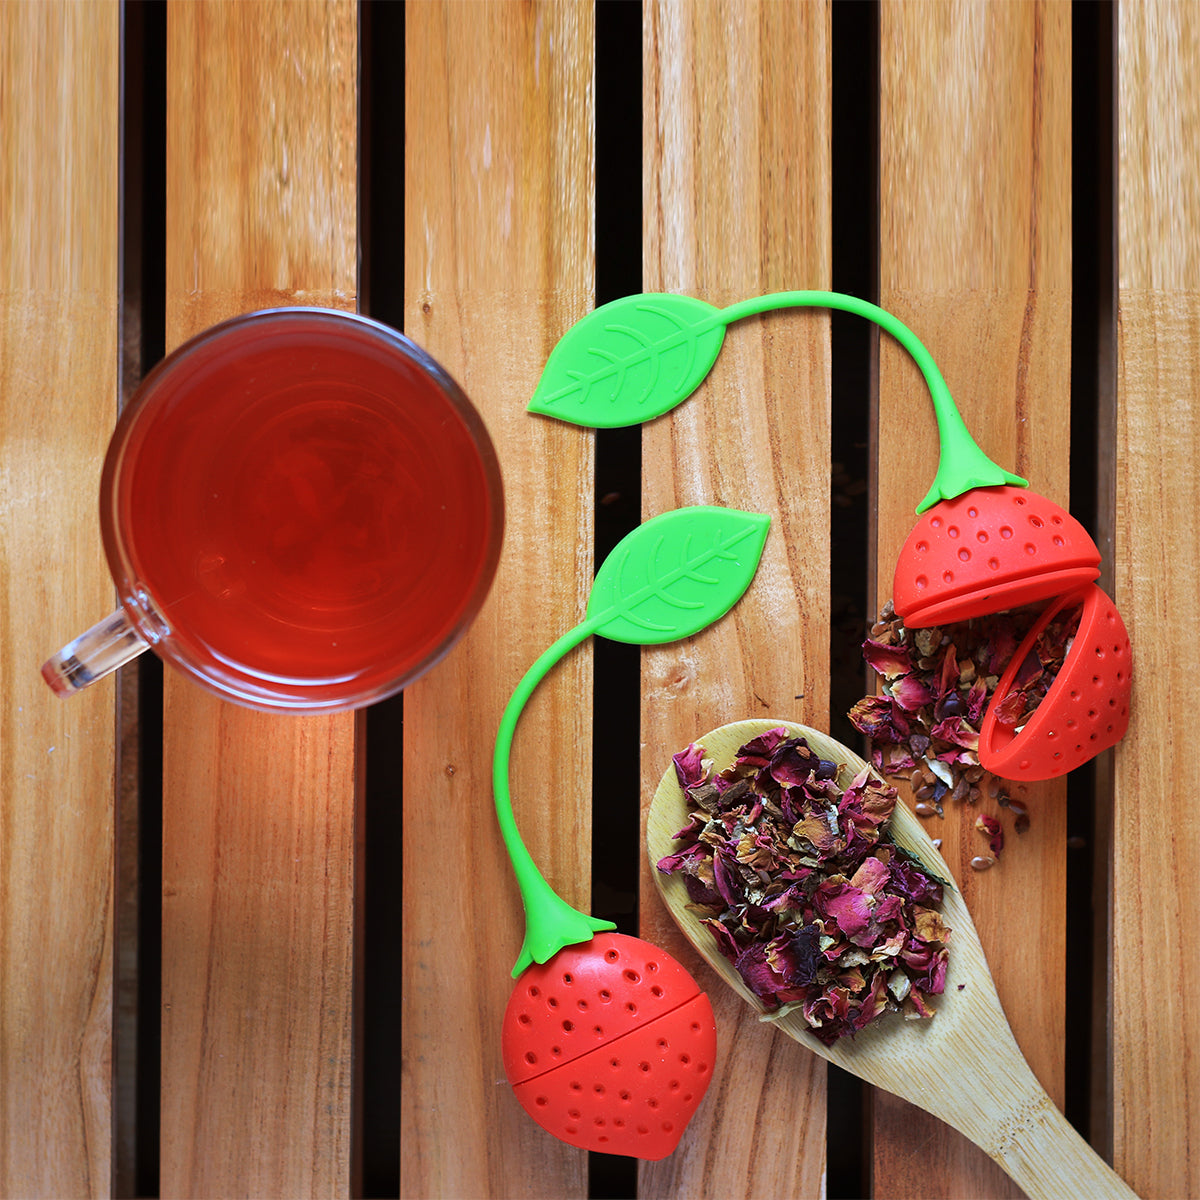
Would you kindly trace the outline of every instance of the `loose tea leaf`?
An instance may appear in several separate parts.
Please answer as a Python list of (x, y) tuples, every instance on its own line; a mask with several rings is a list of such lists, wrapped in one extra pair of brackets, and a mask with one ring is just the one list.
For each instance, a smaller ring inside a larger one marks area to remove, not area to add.
[(835, 763), (820, 760), (803, 738), (790, 738), (782, 727), (753, 739), (740, 749), (732, 767), (716, 774), (695, 743), (673, 758), (688, 805), (690, 823), (674, 837), (681, 849), (658, 862), (659, 871), (682, 874), (694, 910), (747, 985), (770, 1012), (800, 1012), (816, 1036), (828, 1044), (860, 1030), (886, 1011), (901, 1011), (914, 1020), (934, 1015), (928, 997), (943, 992), (950, 934), (939, 913), (944, 884), (889, 839), (887, 828), (897, 794), (866, 768), (843, 789)]
[[(984, 713), (1005, 668), (1026, 633), (1036, 621), (1041, 608), (1032, 606), (938, 627), (908, 629), (887, 602), (863, 646), (864, 659), (880, 676), (882, 692), (861, 699), (848, 714), (853, 725), (870, 738), (872, 763), (884, 775), (910, 778), (920, 816), (940, 815), (945, 801), (977, 803), (984, 795), (996, 798), (1002, 807), (1008, 803), (1008, 783), (987, 773), (979, 762), (979, 733)], [(1060, 669), (1080, 616), (1077, 608), (1049, 626), (1024, 667), (1013, 693), (1011, 722), (1021, 724), (1033, 713)]]
[(992, 855), (998, 859), (1002, 851), (1004, 843), (1004, 837), (1002, 828), (997, 818), (988, 814), (981, 814), (977, 818), (975, 823), (976, 829), (989, 838), (989, 849)]
[[(1041, 606), (1029, 606), (939, 627), (908, 629), (888, 601), (863, 645), (864, 660), (880, 675), (882, 693), (862, 698), (848, 714), (852, 723), (871, 740), (871, 762), (884, 775), (909, 778), (914, 793), (916, 814), (924, 818), (943, 815), (946, 801), (976, 803), (986, 795), (1004, 808), (1014, 806), (1015, 832), (1028, 830), (1029, 818), (1024, 806), (1009, 799), (1009, 782), (990, 774), (981, 766), (978, 750), (983, 716), (1008, 663), (1042, 611)], [(998, 720), (1019, 730), (1043, 700), (1063, 664), (1080, 621), (1081, 607), (1073, 606), (1049, 623), (1020, 667), (1012, 689), (1001, 703)], [(988, 835), (991, 854), (973, 863), (977, 870), (993, 866), (1003, 847), (1003, 832), (995, 817), (980, 817), (976, 827)]]
[(530, 411), (592, 428), (615, 428), (646, 422), (672, 409), (690, 396), (710, 371), (722, 347), (727, 326), (716, 307), (693, 297), (668, 293), (620, 298), (593, 311), (569, 329), (552, 351), (528, 407)]

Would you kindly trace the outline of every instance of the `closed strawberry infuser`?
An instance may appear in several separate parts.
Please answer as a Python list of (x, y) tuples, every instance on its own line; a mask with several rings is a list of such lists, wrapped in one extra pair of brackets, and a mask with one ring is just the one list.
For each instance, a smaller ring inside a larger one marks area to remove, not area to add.
[(687, 971), (675, 959), (643, 940), (616, 933), (599, 933), (587, 945), (564, 947), (549, 962), (527, 968), (513, 991), (505, 1014), (502, 1042), (506, 1074), (521, 1105), (542, 1125), (561, 1139), (586, 1149), (656, 1160), (671, 1152), (707, 1087), (716, 1057), (716, 1031), (710, 1002)]
[(725, 614), (743, 594), (758, 566), (770, 522), (766, 516), (701, 505), (675, 510), (648, 520), (619, 543), (596, 573), (584, 620), (538, 657), (515, 689), (499, 724), (493, 762), (493, 789), (499, 827), (514, 868), (526, 915), (526, 937), (512, 974), (517, 981), (505, 1011), (501, 1043), (505, 1072), (518, 1101), (536, 1122), (560, 1140), (583, 1149), (656, 1160), (671, 1154), (707, 1089), (717, 1052), (716, 1029), (710, 1001), (685, 968), (667, 953), (645, 941), (615, 932), (615, 926), (574, 909), (553, 891), (530, 856), (517, 830), (509, 792), (509, 756), (519, 716), (541, 679), (569, 651), (594, 634), (631, 644), (660, 644), (692, 636)]

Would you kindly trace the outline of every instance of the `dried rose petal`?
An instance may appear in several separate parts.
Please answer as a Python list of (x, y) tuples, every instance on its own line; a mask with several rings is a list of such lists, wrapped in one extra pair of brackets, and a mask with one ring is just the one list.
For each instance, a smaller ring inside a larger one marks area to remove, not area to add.
[(1003, 848), (1004, 838), (1002, 827), (996, 818), (987, 814), (980, 814), (976, 820), (976, 829), (985, 834), (989, 839), (989, 848), (993, 856), (998, 858)]
[(871, 910), (867, 898), (862, 891), (847, 884), (834, 885), (822, 883), (813, 898), (815, 908), (823, 916), (832, 916), (846, 937), (852, 937), (867, 927), (871, 918)]
[(781, 727), (744, 745), (731, 768), (710, 779), (699, 747), (692, 746), (675, 759), (691, 816), (678, 838), (684, 845), (658, 862), (660, 871), (682, 874), (693, 907), (719, 947), (768, 1010), (801, 1011), (816, 1036), (829, 1043), (856, 1032), (885, 1011), (903, 1011), (906, 1016), (933, 1015), (923, 997), (938, 993), (944, 985), (948, 932), (936, 911), (945, 886), (889, 839), (886, 827), (896, 805), (896, 792), (865, 768), (843, 789), (837, 784), (837, 765), (818, 758), (803, 739), (789, 738)]
[(684, 751), (672, 756), (680, 786), (686, 788), (700, 782), (706, 773), (703, 768), (702, 748), (692, 744)]
[[(879, 772), (893, 778), (904, 778), (911, 784), (920, 815), (942, 814), (944, 802), (976, 802), (986, 795), (1007, 804), (1000, 780), (984, 771), (978, 760), (979, 729), (1001, 674), (1042, 610), (1037, 605), (937, 627), (909, 630), (896, 615), (890, 600), (883, 608), (864, 646), (864, 658), (881, 674), (882, 693), (861, 699), (849, 712), (850, 721), (870, 740), (870, 759)], [(1015, 730), (1029, 719), (1055, 679), (1078, 628), (1081, 610), (1077, 607), (1052, 620), (1020, 668), (1016, 684), (997, 708), (1000, 721)], [(989, 836), (992, 861), (1003, 846), (1003, 833)], [(1028, 829), (1028, 816), (1018, 816), (1017, 833)]]
[(884, 677), (889, 678), (907, 675), (912, 671), (914, 664), (908, 649), (903, 646), (889, 645), (868, 639), (863, 645), (863, 656), (870, 667)]
[(996, 707), (996, 719), (1003, 725), (1009, 728), (1015, 728), (1026, 714), (1027, 698), (1021, 690), (1013, 690), (1003, 697)]
[(905, 713), (914, 713), (931, 703), (934, 697), (931, 687), (925, 682), (910, 674), (895, 680), (892, 685), (892, 697)]
[(902, 707), (887, 696), (868, 696), (859, 701), (850, 712), (850, 719), (858, 729), (873, 740), (888, 743), (902, 743), (910, 735), (911, 727)]

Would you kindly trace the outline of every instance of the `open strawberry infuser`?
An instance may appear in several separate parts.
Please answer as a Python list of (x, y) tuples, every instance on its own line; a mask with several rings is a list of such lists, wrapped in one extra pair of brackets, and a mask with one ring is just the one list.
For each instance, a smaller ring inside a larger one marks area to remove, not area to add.
[(873, 321), (902, 345), (923, 374), (934, 408), (941, 445), (934, 483), (917, 508), (919, 519), (898, 557), (893, 584), (894, 610), (909, 629), (928, 628), (1046, 602), (1081, 605), (1082, 617), (1060, 670), (1038, 705), (1036, 719), (1013, 725), (1006, 698), (1041, 630), (1033, 631), (1014, 656), (1014, 671), (1001, 677), (990, 699), (977, 749), (983, 768), (1003, 778), (1030, 781), (1062, 775), (1118, 742), (1128, 726), (1131, 675), (1128, 636), (1114, 604), (1096, 585), (1101, 557), (1091, 537), (1066, 510), (1028, 489), (1027, 481), (993, 463), (972, 438), (932, 355), (911, 330), (893, 314), (857, 297), (826, 291), (790, 291), (755, 297), (721, 309), (693, 297), (671, 294), (632, 295), (600, 307), (574, 325), (552, 350), (529, 410), (588, 427), (615, 427), (654, 419), (686, 400), (712, 370), (729, 324), (756, 314), (792, 307), (820, 307), (846, 311)]

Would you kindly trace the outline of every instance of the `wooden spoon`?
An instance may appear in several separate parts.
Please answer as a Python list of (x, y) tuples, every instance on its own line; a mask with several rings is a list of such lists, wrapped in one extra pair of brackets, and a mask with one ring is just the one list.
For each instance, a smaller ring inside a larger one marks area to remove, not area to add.
[[(827, 1047), (812, 1035), (801, 1013), (775, 1017), (765, 1011), (692, 910), (681, 874), (665, 875), (656, 869), (651, 872), (665, 903), (684, 934), (717, 974), (766, 1020), (773, 1020), (784, 1032), (839, 1067), (930, 1112), (980, 1146), (1034, 1200), (1043, 1197), (1129, 1198), (1135, 1195), (1063, 1117), (1027, 1065), (1002, 1010), (976, 930), (959, 891), (947, 887), (941, 912), (952, 932), (945, 991), (931, 1020), (906, 1020), (894, 1013), (886, 1014), (858, 1034)], [(866, 764), (857, 755), (819, 731), (784, 721), (750, 720), (726, 725), (697, 739), (717, 771), (731, 765), (740, 746), (768, 730), (784, 726), (792, 736), (803, 736), (819, 757), (839, 763), (839, 783), (844, 787)], [(648, 813), (647, 842), (652, 866), (677, 849), (673, 836), (688, 823), (686, 801), (672, 764), (662, 778)], [(945, 880), (954, 876), (917, 819), (901, 802), (897, 804), (890, 828), (893, 839)]]

